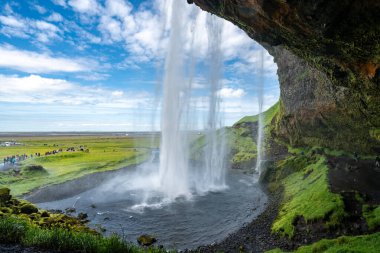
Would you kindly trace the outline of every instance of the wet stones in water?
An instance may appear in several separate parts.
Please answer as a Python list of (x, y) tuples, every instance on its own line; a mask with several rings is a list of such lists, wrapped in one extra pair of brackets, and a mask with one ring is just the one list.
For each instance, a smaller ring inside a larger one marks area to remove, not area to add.
[(87, 213), (82, 213), (82, 212), (78, 214), (78, 219), (82, 220), (86, 220), (88, 217)]
[(65, 210), (66, 214), (70, 214), (76, 212), (76, 209), (74, 208), (66, 208)]
[(57, 214), (63, 214), (63, 211), (58, 209), (50, 209), (46, 211), (50, 212), (48, 213)]
[(140, 236), (137, 239), (137, 241), (140, 245), (145, 246), (149, 246), (156, 242), (157, 241), (155, 237), (145, 234)]

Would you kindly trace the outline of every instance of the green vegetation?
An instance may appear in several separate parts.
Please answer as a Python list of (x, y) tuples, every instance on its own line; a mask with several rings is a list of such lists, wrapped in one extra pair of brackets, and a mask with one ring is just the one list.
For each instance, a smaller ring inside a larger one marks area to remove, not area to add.
[[(309, 252), (318, 253), (333, 253), (354, 252), (371, 253), (375, 253), (379, 252), (380, 246), (380, 233), (376, 233), (374, 234), (358, 236), (343, 236), (336, 239), (330, 240), (325, 239), (308, 246), (304, 246), (297, 249), (294, 253), (311, 253)], [(266, 253), (282, 253), (281, 249), (274, 249)]]
[(51, 250), (65, 252), (79, 252), (108, 253), (121, 252), (125, 253), (132, 252), (164, 252), (161, 250), (154, 248), (143, 249), (125, 242), (123, 238), (113, 235), (110, 237), (104, 237), (94, 230), (90, 229), (85, 225), (86, 221), (60, 214), (53, 214), (44, 210), (40, 210), (32, 204), (23, 200), (18, 200), (11, 197), (9, 188), (0, 188), (0, 243), (15, 244), (20, 244), (26, 247), (34, 247), (44, 250)]
[(256, 158), (257, 154), (257, 146), (251, 133), (251, 129), (243, 127), (239, 128), (227, 128), (226, 135), (227, 143), (230, 148), (232, 156), (230, 162), (235, 166), (240, 166), (238, 167), (244, 166), (244, 162), (245, 163), (249, 164), (252, 160)]
[(337, 225), (344, 216), (344, 204), (339, 194), (330, 193), (327, 176), (328, 168), (325, 162), (325, 158), (322, 156), (316, 157), (315, 163), (311, 160), (307, 166), (308, 161), (301, 158), (290, 157), (279, 164), (279, 170), (286, 170), (291, 166), (295, 171), (281, 181), (284, 188), (284, 200), (279, 212), (279, 214), (272, 227), (272, 231), (291, 238), (294, 234), (294, 222), (297, 217), (303, 217), (306, 222), (310, 222), (320, 220), (324, 220), (328, 226), (332, 226)]
[[(65, 136), (63, 137), (37, 137), (13, 138), (23, 146), (0, 147), (0, 158), (15, 155), (41, 153), (41, 157), (35, 157), (26, 160), (21, 163), (21, 173), (16, 175), (13, 171), (0, 173), (0, 186), (5, 186), (10, 188), (15, 195), (22, 195), (36, 188), (46, 185), (59, 183), (78, 178), (91, 173), (113, 170), (140, 163), (146, 160), (149, 155), (149, 148), (158, 146), (157, 141), (152, 142), (150, 138), (144, 137), (135, 138), (127, 137), (108, 137), (102, 136), (70, 137)], [(44, 156), (44, 153), (61, 149), (64, 151), (54, 155)], [(72, 152), (65, 151), (69, 147), (74, 147), (76, 151)], [(79, 150), (80, 146), (84, 147), (88, 152)], [(36, 166), (43, 166), (38, 170)]]
[(0, 218), (0, 243), (13, 243), (20, 244), (26, 247), (35, 247), (44, 250), (50, 250), (62, 252), (75, 252), (98, 253), (114, 253), (155, 252), (164, 252), (163, 250), (151, 247), (144, 249), (125, 242), (123, 239), (115, 235), (109, 237), (105, 237), (96, 234), (84, 232), (79, 232), (62, 228), (43, 229), (24, 220), (17, 219), (12, 217), (7, 217), (5, 218)]
[(369, 229), (372, 230), (380, 226), (380, 206), (374, 206), (364, 205), (363, 208), (363, 217), (365, 218)]
[[(264, 118), (264, 125), (266, 125), (270, 124), (272, 120), (278, 112), (280, 107), (280, 101), (279, 101), (267, 110), (268, 111), (263, 112)], [(248, 116), (244, 117), (241, 119), (236, 123), (233, 125), (239, 125), (243, 123), (247, 123), (249, 122), (253, 123), (258, 121), (259, 115), (255, 115), (253, 116)]]
[[(252, 164), (252, 160), (256, 158), (257, 154), (257, 146), (255, 140), (254, 128), (258, 128), (254, 125), (258, 120), (258, 115), (253, 116), (247, 116), (243, 118), (233, 125), (233, 127), (226, 129), (226, 135), (227, 143), (231, 151), (231, 158), (230, 162), (232, 163), (233, 167), (244, 168)], [(278, 102), (262, 114), (264, 115), (264, 125), (267, 126), (271, 123), (276, 114), (277, 114), (280, 107), (280, 102)]]

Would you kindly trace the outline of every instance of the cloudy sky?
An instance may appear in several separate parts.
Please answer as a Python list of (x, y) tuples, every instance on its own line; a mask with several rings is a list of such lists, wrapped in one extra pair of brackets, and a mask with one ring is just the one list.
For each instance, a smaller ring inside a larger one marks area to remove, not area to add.
[[(170, 0), (149, 0), (143, 1), (129, 0), (1, 0), (0, 8), (0, 131), (145, 131), (159, 128), (159, 110), (163, 63), (167, 50), (167, 43), (170, 32), (170, 19), (171, 5)], [(221, 80), (222, 88), (217, 92), (221, 99), (225, 125), (231, 125), (243, 116), (257, 113), (256, 85), (258, 81), (258, 71), (261, 47), (236, 27), (223, 20), (222, 46), (224, 65)], [(207, 101), (207, 78), (202, 63), (207, 61), (207, 37), (205, 29), (206, 15), (195, 6), (186, 4), (183, 16), (189, 29), (186, 41), (190, 42), (194, 36), (195, 57), (199, 67), (194, 75), (194, 101)], [(279, 91), (275, 65), (272, 58), (265, 52), (264, 66), (265, 70), (265, 109), (278, 101)], [(197, 103), (196, 114), (200, 123), (207, 112), (202, 103)], [(184, 54), (188, 54), (189, 43), (185, 44)]]

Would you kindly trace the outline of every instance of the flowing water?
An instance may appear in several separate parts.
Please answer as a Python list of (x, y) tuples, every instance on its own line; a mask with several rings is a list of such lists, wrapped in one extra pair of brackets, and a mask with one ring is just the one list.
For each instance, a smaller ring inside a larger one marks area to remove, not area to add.
[(259, 110), (258, 115), (258, 123), (257, 146), (257, 155), (255, 171), (260, 174), (261, 174), (262, 170), (262, 162), (264, 158), (264, 146), (263, 148), (264, 140), (264, 121), (263, 108), (264, 90), (263, 92), (264, 86), (264, 51), (265, 50), (261, 49), (260, 54), (259, 78), (259, 80), (257, 86), (257, 90), (258, 106)]
[[(195, 45), (191, 43), (190, 50), (185, 49), (189, 23), (182, 17), (186, 6), (185, 1), (173, 1), (172, 6), (170, 35), (165, 63), (165, 74), (163, 83), (161, 121), (161, 137), (160, 156), (159, 177), (160, 189), (171, 202), (178, 197), (191, 198), (194, 192), (201, 193), (212, 190), (225, 188), (225, 167), (223, 163), (225, 154), (222, 131), (217, 132), (221, 125), (219, 111), (219, 100), (217, 92), (220, 88), (220, 78), (223, 66), (221, 47), (222, 24), (220, 20), (210, 15), (207, 19), (207, 26), (209, 46), (209, 81), (210, 92), (208, 96), (209, 101), (208, 108), (208, 119), (205, 128), (205, 135), (206, 145), (204, 149), (204, 169), (193, 170), (189, 167), (189, 148), (190, 142), (188, 136), (189, 127), (195, 125), (191, 122), (194, 115), (190, 114), (191, 106), (191, 88), (194, 75), (194, 60), (196, 51), (191, 48)], [(189, 58), (187, 51), (191, 52)]]
[(161, 190), (172, 200), (179, 196), (184, 196), (189, 197), (190, 193), (190, 187), (188, 179), (188, 145), (187, 138), (184, 133), (183, 124), (183, 115), (189, 102), (188, 103), (189, 96), (185, 93), (188, 89), (184, 76), (184, 50), (186, 26), (185, 21), (181, 16), (184, 10), (184, 6), (183, 1), (173, 1), (172, 5), (171, 22), (171, 31), (169, 41), (168, 50), (165, 62), (165, 73), (163, 87), (163, 97), (161, 117), (161, 147), (159, 173)]
[(209, 99), (209, 112), (206, 130), (205, 165), (205, 179), (203, 188), (207, 189), (220, 189), (226, 187), (225, 182), (225, 168), (224, 159), (226, 155), (226, 146), (223, 129), (222, 128), (220, 110), (220, 97), (216, 94), (221, 88), (220, 78), (222, 74), (223, 63), (221, 46), (223, 25), (220, 19), (212, 15), (207, 15), (207, 24), (209, 56), (209, 84), (210, 88)]
[[(264, 210), (267, 200), (259, 185), (252, 182), (251, 176), (238, 172), (229, 172), (226, 182), (229, 186), (227, 190), (211, 192), (203, 195), (196, 195), (190, 200), (181, 197), (169, 203), (162, 203), (162, 192), (151, 187), (152, 180), (157, 172), (157, 165), (148, 163), (134, 171), (127, 172), (103, 183), (94, 189), (72, 196), (62, 200), (38, 204), (39, 208), (63, 210), (70, 207), (76, 207), (76, 213), (83, 212), (87, 213), (90, 220), (90, 226), (95, 228), (99, 225), (107, 229), (107, 234), (115, 232), (122, 236), (128, 241), (136, 242), (137, 237), (145, 233), (153, 235), (158, 239), (158, 245), (163, 245), (168, 248), (182, 249), (187, 248), (195, 248), (201, 245), (209, 244), (223, 239), (253, 219)], [(148, 197), (145, 203), (141, 205), (141, 200), (144, 196)], [(145, 174), (145, 179), (140, 175)]]

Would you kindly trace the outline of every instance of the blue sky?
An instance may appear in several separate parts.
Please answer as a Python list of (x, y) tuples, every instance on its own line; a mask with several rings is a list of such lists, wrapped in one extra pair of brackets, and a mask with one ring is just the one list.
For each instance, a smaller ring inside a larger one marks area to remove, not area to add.
[[(162, 77), (162, 67), (167, 45), (167, 38), (170, 31), (170, 22), (164, 22), (171, 18), (164, 14), (170, 13), (170, 1), (149, 0), (144, 1), (110, 0), (37, 0), (19, 1), (5, 0), (0, 3), (0, 131), (146, 131), (159, 129), (159, 117), (152, 116), (159, 113), (160, 101), (157, 97)], [(257, 72), (261, 47), (236, 27), (227, 21), (223, 21), (222, 45), (224, 64), (224, 73), (221, 79), (222, 86), (218, 93), (221, 98), (225, 125), (231, 125), (243, 116), (257, 114), (256, 84), (258, 79)], [(199, 11), (194, 5), (187, 5), (183, 17), (189, 23), (188, 42), (192, 32), (196, 33), (195, 38), (196, 58), (199, 63), (194, 80), (194, 101), (198, 101), (197, 114), (201, 123), (206, 111), (201, 102), (207, 100), (207, 82), (205, 76), (203, 63), (207, 58), (207, 39), (205, 28), (206, 13)], [(265, 109), (278, 101), (279, 91), (275, 65), (271, 56), (266, 52), (264, 61), (265, 71)]]

